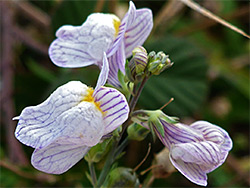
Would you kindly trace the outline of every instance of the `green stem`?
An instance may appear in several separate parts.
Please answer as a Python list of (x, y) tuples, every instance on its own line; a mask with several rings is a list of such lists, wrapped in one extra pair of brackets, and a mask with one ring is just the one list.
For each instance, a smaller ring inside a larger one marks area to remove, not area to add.
[[(114, 141), (111, 147), (112, 148), (107, 157), (107, 159), (102, 170), (97, 182), (97, 187), (101, 187), (101, 186), (104, 182), (107, 175), (111, 167), (111, 166), (116, 158), (122, 151), (124, 149), (128, 142), (128, 138), (125, 139), (119, 147), (118, 146), (119, 143), (122, 136), (130, 122), (131, 116), (132, 113), (135, 107), (143, 88), (149, 77), (145, 76), (138, 89), (135, 95), (136, 96), (133, 96), (129, 104), (130, 109), (130, 113), (128, 119), (124, 122), (122, 131), (119, 138)], [(134, 90), (136, 90), (136, 86), (134, 86)]]
[(115, 152), (114, 158), (115, 160), (118, 156), (124, 149), (127, 145), (128, 143), (128, 137), (126, 137), (123, 141), (118, 147)]
[(121, 136), (122, 136), (129, 124), (131, 119), (131, 114), (132, 114), (135, 107), (137, 103), (141, 93), (143, 89), (145, 84), (149, 78), (150, 77), (145, 76), (140, 85), (137, 91), (135, 96), (133, 96), (129, 104), (130, 110), (129, 118), (126, 120), (122, 127), (122, 131)]
[(117, 144), (118, 146), (118, 141), (116, 141), (118, 140), (114, 141), (111, 147), (112, 148), (108, 155), (106, 159), (107, 159), (103, 168), (97, 182), (97, 187), (101, 187), (101, 186), (104, 182), (109, 170), (110, 170), (112, 164), (114, 160), (114, 155), (116, 150)]
[(145, 84), (147, 81), (149, 77), (145, 76), (140, 85), (139, 89), (137, 90), (136, 94), (132, 99), (130, 102), (130, 113), (132, 113), (134, 109), (136, 104), (137, 104), (138, 100), (143, 89)]
[(94, 188), (97, 188), (97, 180), (95, 171), (94, 164), (92, 162), (88, 162), (89, 169), (92, 181), (92, 183)]

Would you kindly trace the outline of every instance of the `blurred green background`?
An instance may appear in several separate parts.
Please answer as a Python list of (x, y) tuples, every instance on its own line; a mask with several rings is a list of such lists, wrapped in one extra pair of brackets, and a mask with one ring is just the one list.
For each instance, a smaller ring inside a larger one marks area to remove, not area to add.
[[(144, 89), (137, 108), (152, 109), (158, 109), (172, 97), (176, 99), (164, 109), (166, 114), (180, 117), (182, 121), (188, 124), (196, 120), (203, 119), (223, 127), (230, 135), (234, 142), (234, 146), (225, 164), (208, 175), (208, 187), (250, 187), (249, 128), (249, 40), (241, 35), (194, 11), (178, 1), (139, 1), (134, 1), (137, 8), (147, 7), (152, 9), (154, 17), (154, 29), (144, 46), (149, 51), (164, 51), (174, 63), (173, 67), (167, 70), (160, 75), (151, 78)], [(128, 7), (128, 1), (110, 1), (100, 0), (84, 1), (43, 0), (39, 1), (1, 1), (1, 78), (0, 82), (1, 96), (1, 141), (0, 156), (1, 160), (0, 187), (87, 187), (91, 186), (86, 177), (87, 164), (83, 159), (67, 172), (59, 176), (49, 175), (39, 172), (32, 167), (29, 160), (33, 149), (22, 145), (15, 138), (13, 133), (17, 122), (10, 120), (19, 114), (24, 107), (38, 104), (45, 100), (51, 92), (61, 85), (71, 80), (79, 80), (88, 85), (95, 86), (99, 71), (96, 66), (74, 69), (57, 68), (49, 59), (47, 51), (49, 45), (55, 38), (55, 32), (61, 25), (81, 25), (90, 13), (97, 12), (115, 13), (122, 18)], [(245, 31), (249, 34), (249, 1), (223, 0), (214, 1), (206, 0), (200, 0), (199, 4)], [(147, 142), (153, 142), (149, 135), (146, 140), (141, 142), (132, 141), (127, 148), (125, 156), (119, 161), (121, 165), (133, 168), (144, 158), (148, 148)], [(167, 178), (157, 179), (152, 183), (152, 187), (198, 187), (190, 182), (179, 173), (174, 173)], [(151, 152), (145, 163), (139, 168), (138, 173), (151, 166), (151, 162), (156, 154), (162, 150), (164, 146), (157, 140), (152, 146)], [(139, 176), (140, 181), (146, 180), (150, 173)], [(101, 170), (103, 163), (99, 163), (97, 167), (97, 174)]]

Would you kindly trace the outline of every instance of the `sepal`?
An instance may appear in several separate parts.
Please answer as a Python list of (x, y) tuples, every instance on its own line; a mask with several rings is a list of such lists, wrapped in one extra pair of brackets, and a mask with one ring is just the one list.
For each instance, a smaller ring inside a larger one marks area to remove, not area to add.
[(155, 111), (147, 110), (137, 110), (139, 111), (135, 111), (133, 115), (132, 120), (133, 121), (149, 129), (152, 134), (154, 141), (156, 138), (156, 133), (159, 133), (163, 138), (165, 137), (164, 126), (161, 120), (163, 120), (169, 123), (175, 124), (178, 123), (178, 118), (176, 117), (172, 117), (168, 116), (165, 114), (160, 110), (153, 110)]

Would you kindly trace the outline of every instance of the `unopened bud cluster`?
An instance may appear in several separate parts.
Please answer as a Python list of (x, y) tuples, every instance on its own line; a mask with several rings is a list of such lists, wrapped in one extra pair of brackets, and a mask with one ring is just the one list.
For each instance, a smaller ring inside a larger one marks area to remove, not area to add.
[(167, 68), (172, 66), (173, 64), (169, 58), (169, 56), (162, 52), (158, 52), (157, 54), (153, 51), (148, 54), (146, 50), (146, 49), (141, 46), (135, 48), (132, 52), (133, 56), (131, 60), (130, 61), (126, 63), (126, 71), (127, 79), (132, 82), (136, 82), (141, 81), (144, 76), (154, 75), (158, 75)]
[(148, 70), (151, 74), (158, 75), (167, 68), (171, 67), (173, 64), (169, 58), (170, 57), (161, 51), (156, 54), (153, 50), (152, 52), (149, 53), (148, 58)]

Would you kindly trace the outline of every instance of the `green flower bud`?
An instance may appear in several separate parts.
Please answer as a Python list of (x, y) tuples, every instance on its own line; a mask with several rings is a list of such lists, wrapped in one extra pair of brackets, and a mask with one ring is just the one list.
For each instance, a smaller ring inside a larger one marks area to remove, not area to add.
[(132, 187), (139, 187), (139, 181), (135, 173), (132, 169), (123, 167), (118, 167), (110, 172), (107, 179), (104, 184), (103, 187), (118, 187), (120, 188), (125, 187), (123, 188)]
[(129, 139), (134, 140), (140, 141), (144, 140), (150, 131), (144, 127), (136, 123), (133, 123), (133, 124), (129, 126), (127, 130), (128, 136)]
[(140, 81), (141, 81), (145, 72), (146, 66), (147, 68), (148, 59), (148, 55), (146, 50), (141, 46), (137, 47), (132, 51), (133, 56), (132, 58), (125, 66), (126, 76), (127, 74), (128, 78), (131, 82)]
[(169, 58), (169, 56), (162, 52), (161, 51), (156, 54), (154, 51), (153, 51), (149, 53), (148, 58), (148, 67), (147, 69), (151, 74), (158, 75), (167, 68), (171, 67), (173, 64)]
[(84, 159), (89, 162), (94, 162), (96, 163), (100, 161), (107, 153), (109, 149), (111, 139), (105, 139), (104, 142), (98, 144), (92, 147), (91, 148), (89, 152), (85, 155)]

